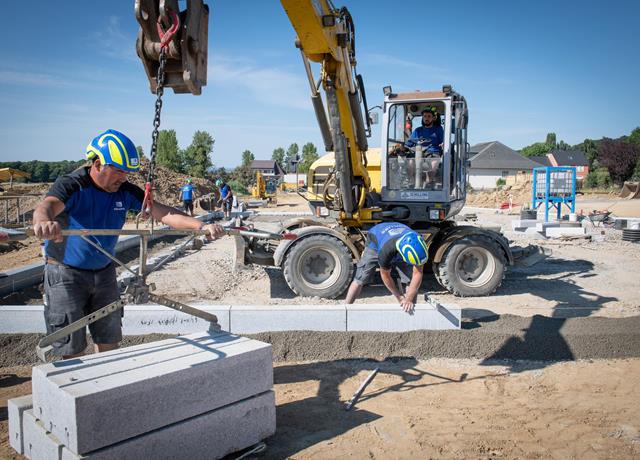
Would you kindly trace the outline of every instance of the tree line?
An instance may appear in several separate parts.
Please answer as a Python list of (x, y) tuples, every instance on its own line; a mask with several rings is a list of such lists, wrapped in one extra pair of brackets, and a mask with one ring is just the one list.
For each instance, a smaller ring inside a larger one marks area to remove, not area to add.
[(585, 180), (585, 185), (592, 188), (599, 187), (608, 187), (614, 184), (620, 186), (626, 180), (640, 180), (640, 127), (636, 127), (630, 134), (614, 139), (604, 137), (598, 140), (586, 139), (582, 142), (572, 146), (561, 140), (557, 142), (555, 133), (548, 133), (545, 142), (537, 142), (523, 148), (520, 152), (525, 157), (545, 155), (553, 150), (576, 150), (584, 152), (588, 162), (589, 172)]

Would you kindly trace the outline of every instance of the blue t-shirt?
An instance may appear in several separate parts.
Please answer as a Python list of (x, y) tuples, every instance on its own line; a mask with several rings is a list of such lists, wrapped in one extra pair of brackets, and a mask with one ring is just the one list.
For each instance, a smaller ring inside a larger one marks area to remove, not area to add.
[(229, 197), (231, 193), (231, 189), (229, 185), (225, 184), (220, 188), (221, 198), (226, 200)]
[(192, 201), (193, 199), (193, 187), (191, 184), (187, 184), (183, 186), (181, 190), (182, 194), (182, 200), (185, 201)]
[[(140, 211), (145, 192), (138, 187), (128, 182), (123, 183), (118, 191), (112, 193), (101, 190), (94, 184), (89, 174), (89, 168), (85, 167), (58, 178), (46, 195), (60, 199), (65, 205), (65, 210), (55, 218), (63, 229), (123, 229), (128, 210)], [(61, 244), (46, 240), (45, 245), (45, 252), (47, 256), (72, 267), (93, 270), (104, 268), (113, 261), (78, 236), (66, 236)], [(107, 252), (114, 255), (118, 236), (100, 236), (90, 235), (90, 239)]]
[(411, 147), (416, 145), (418, 139), (423, 139), (421, 145), (426, 148), (427, 152), (434, 153), (442, 153), (442, 150), (440, 146), (444, 141), (444, 131), (442, 126), (434, 126), (428, 127), (420, 126), (414, 130), (410, 138), (406, 141), (405, 145)]
[(368, 241), (367, 246), (377, 252), (380, 267), (387, 269), (393, 264), (402, 261), (401, 257), (398, 253), (395, 244), (398, 239), (408, 232), (413, 231), (407, 225), (396, 222), (383, 222), (372, 227), (368, 232)]

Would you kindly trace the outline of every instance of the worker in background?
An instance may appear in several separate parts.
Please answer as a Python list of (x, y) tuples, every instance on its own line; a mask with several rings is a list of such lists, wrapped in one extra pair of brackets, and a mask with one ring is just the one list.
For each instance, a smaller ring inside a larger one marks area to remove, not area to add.
[[(428, 259), (428, 246), (421, 236), (406, 225), (396, 222), (383, 222), (372, 227), (368, 232), (366, 246), (358, 263), (354, 280), (348, 290), (346, 301), (349, 304), (353, 303), (361, 291), (363, 286), (371, 282), (377, 268), (379, 267), (382, 280), (385, 285), (398, 301), (405, 312), (411, 312), (414, 307), (416, 297), (423, 278), (423, 267)], [(393, 267), (397, 267), (407, 274), (411, 271), (411, 281), (404, 294), (392, 278), (391, 271)]]
[(425, 150), (425, 157), (429, 165), (427, 172), (428, 183), (433, 184), (436, 178), (435, 176), (442, 161), (442, 157), (444, 137), (444, 131), (441, 125), (440, 117), (437, 111), (434, 107), (427, 107), (422, 113), (422, 124), (414, 130), (410, 137), (405, 143), (405, 147), (413, 147), (419, 143)]
[(194, 190), (191, 179), (187, 177), (185, 185), (181, 189), (179, 195), (179, 201), (183, 201), (183, 206), (186, 213), (189, 213), (190, 216), (194, 216), (194, 204), (193, 206), (194, 198)]
[[(94, 138), (87, 147), (86, 155), (91, 164), (58, 178), (34, 211), (33, 228), (36, 236), (45, 240), (44, 300), (45, 308), (44, 313), (47, 335), (119, 299), (115, 267), (111, 259), (78, 236), (62, 236), (61, 229), (122, 229), (129, 211), (140, 211), (145, 193), (138, 187), (127, 181), (128, 174), (139, 172), (139, 158), (134, 144), (126, 135), (114, 130), (108, 130)], [(178, 210), (154, 201), (151, 211), (152, 217), (173, 228), (188, 230), (205, 230), (211, 240), (224, 236), (224, 230), (218, 225), (206, 225)], [(122, 339), (121, 314), (119, 310), (89, 325), (91, 336), (98, 352), (117, 349)], [(66, 358), (81, 355), (87, 346), (85, 329), (80, 329), (53, 345), (53, 352)], [(105, 252), (114, 255), (118, 236), (89, 236)]]
[(220, 201), (224, 214), (225, 219), (231, 219), (231, 211), (233, 203), (233, 194), (230, 186), (220, 179), (216, 180), (216, 185), (220, 192)]

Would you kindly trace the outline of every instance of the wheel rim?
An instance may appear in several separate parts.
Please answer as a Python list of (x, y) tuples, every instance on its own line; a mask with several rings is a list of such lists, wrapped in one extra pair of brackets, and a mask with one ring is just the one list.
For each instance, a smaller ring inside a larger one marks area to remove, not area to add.
[(493, 276), (496, 270), (496, 262), (492, 253), (486, 249), (481, 247), (471, 247), (463, 250), (459, 255), (456, 261), (456, 274), (458, 279), (465, 285), (472, 288), (480, 287), (486, 284)]
[(338, 256), (334, 253), (328, 250), (321, 248), (309, 248), (300, 255), (297, 265), (297, 270), (304, 284), (313, 289), (324, 289), (333, 285), (340, 277), (342, 268)]

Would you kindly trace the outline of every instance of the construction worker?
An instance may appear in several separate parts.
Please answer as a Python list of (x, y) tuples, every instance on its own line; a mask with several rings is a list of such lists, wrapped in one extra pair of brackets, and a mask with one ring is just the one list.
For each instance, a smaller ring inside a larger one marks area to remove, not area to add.
[[(33, 213), (33, 228), (36, 236), (45, 240), (44, 300), (46, 329), (49, 334), (119, 299), (115, 267), (110, 258), (78, 236), (62, 236), (61, 229), (122, 229), (129, 210), (140, 211), (145, 194), (139, 187), (127, 182), (127, 175), (139, 171), (139, 158), (134, 144), (126, 135), (114, 130), (107, 130), (94, 138), (87, 147), (86, 156), (92, 164), (58, 178)], [(224, 230), (219, 225), (206, 225), (174, 208), (154, 202), (151, 211), (152, 217), (176, 229), (195, 230), (202, 229), (207, 231), (210, 238), (215, 239), (224, 235)], [(89, 325), (89, 329), (97, 351), (107, 351), (117, 348), (122, 339), (121, 312), (116, 312)], [(53, 352), (66, 358), (82, 354), (86, 347), (86, 332), (83, 328), (53, 345)], [(92, 240), (106, 252), (114, 255), (118, 236), (89, 236)]]
[(183, 206), (186, 213), (189, 213), (189, 215), (194, 216), (194, 207), (193, 203), (194, 199), (194, 190), (191, 179), (187, 178), (184, 185), (181, 189), (179, 195), (179, 200), (183, 202)]
[[(428, 259), (428, 246), (420, 235), (404, 224), (395, 222), (385, 222), (376, 225), (369, 230), (365, 249), (358, 264), (354, 279), (347, 292), (346, 303), (352, 304), (361, 291), (363, 286), (370, 283), (377, 268), (379, 267), (382, 280), (386, 287), (396, 298), (405, 312), (411, 312), (414, 307), (416, 297), (423, 278), (423, 267)], [(394, 266), (399, 267), (406, 275), (411, 270), (411, 281), (405, 293), (396, 285), (391, 275), (391, 271)]]
[(439, 177), (436, 178), (442, 159), (444, 136), (444, 131), (441, 125), (440, 116), (435, 107), (428, 107), (422, 111), (422, 124), (414, 130), (409, 139), (405, 142), (405, 146), (412, 147), (419, 143), (425, 150), (425, 160), (428, 165), (427, 172), (427, 186), (434, 187), (438, 181), (441, 185), (442, 179)]
[(233, 194), (230, 186), (220, 179), (216, 180), (216, 185), (220, 191), (220, 201), (224, 212), (224, 216), (227, 220), (231, 218), (231, 212), (233, 201)]

